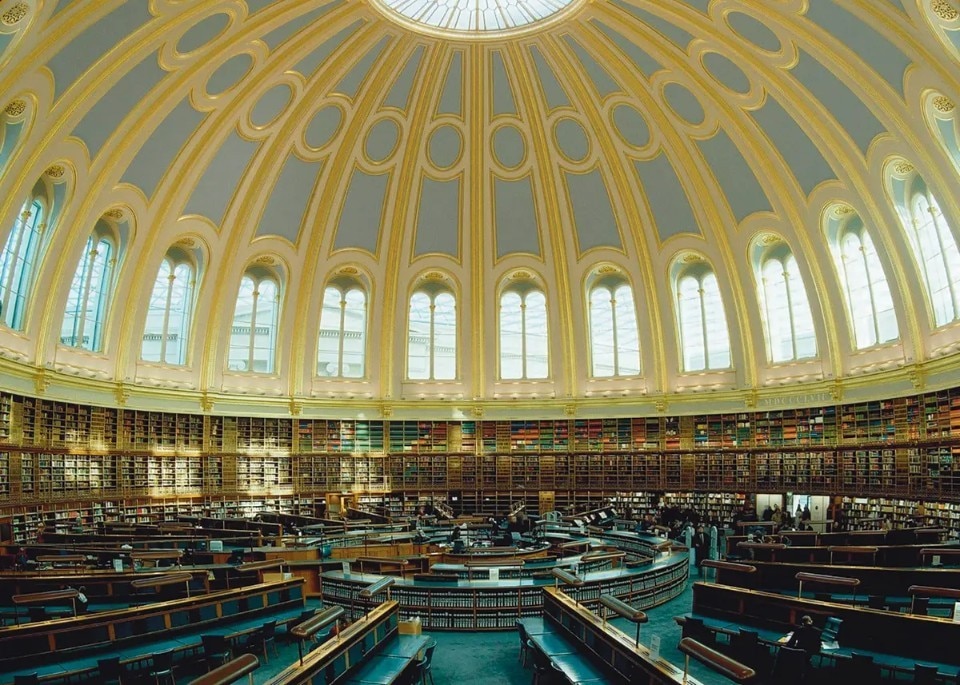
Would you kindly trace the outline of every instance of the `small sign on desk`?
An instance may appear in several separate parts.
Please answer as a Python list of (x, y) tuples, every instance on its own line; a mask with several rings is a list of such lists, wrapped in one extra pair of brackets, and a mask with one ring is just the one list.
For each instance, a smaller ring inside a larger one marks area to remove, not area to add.
[(489, 580), (496, 582), (498, 582), (500, 578), (499, 574), (500, 572), (500, 568), (489, 568)]
[(349, 561), (343, 561), (341, 562), (342, 568), (342, 573), (345, 575), (350, 575), (351, 570)]
[(650, 645), (650, 656), (651, 660), (656, 661), (660, 659), (660, 647), (661, 639), (659, 635), (655, 635), (651, 638)]

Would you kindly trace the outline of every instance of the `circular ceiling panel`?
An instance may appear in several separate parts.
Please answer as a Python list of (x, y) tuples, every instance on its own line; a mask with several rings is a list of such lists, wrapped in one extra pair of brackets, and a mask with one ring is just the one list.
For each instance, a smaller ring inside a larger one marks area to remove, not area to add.
[(483, 37), (500, 37), (551, 23), (572, 8), (578, 5), (583, 0), (374, 0), (374, 5), (383, 10), (385, 14), (413, 28), (431, 33), (445, 34), (462, 38), (466, 36)]

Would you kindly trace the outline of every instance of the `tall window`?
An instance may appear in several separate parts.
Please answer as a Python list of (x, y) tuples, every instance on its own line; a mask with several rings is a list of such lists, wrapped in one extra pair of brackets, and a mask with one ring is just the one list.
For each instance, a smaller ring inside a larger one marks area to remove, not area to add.
[(409, 307), (408, 326), (408, 378), (416, 380), (451, 380), (456, 378), (457, 370), (456, 358), (457, 326), (456, 299), (450, 291), (443, 289), (428, 291), (422, 288), (411, 296)]
[(769, 255), (761, 262), (761, 278), (760, 297), (763, 308), (770, 359), (776, 363), (815, 357), (817, 353), (817, 347), (812, 315), (805, 287), (795, 257), (790, 253), (781, 249), (774, 255)]
[(590, 306), (589, 316), (592, 370), (592, 376), (597, 377), (624, 376), (639, 375), (640, 369), (639, 340), (635, 306), (631, 287), (626, 282), (598, 284), (591, 289), (589, 298)]
[(837, 268), (842, 280), (849, 316), (852, 323), (856, 349), (862, 349), (899, 338), (898, 324), (892, 297), (878, 254), (871, 237), (860, 221), (856, 220), (843, 231), (836, 242), (834, 252)]
[(61, 329), (60, 342), (65, 345), (98, 352), (102, 345), (102, 336), (113, 285), (113, 273), (116, 260), (113, 239), (96, 231), (88, 238), (73, 278), (68, 295)]
[(0, 259), (0, 314), (4, 323), (12, 329), (19, 330), (23, 327), (27, 297), (38, 255), (44, 215), (43, 207), (37, 199), (25, 204), (13, 226)]
[(502, 294), (500, 300), (499, 328), (500, 340), (500, 375), (502, 379), (543, 379), (548, 377), (549, 370), (546, 298), (543, 292), (537, 289), (511, 289)]
[(895, 200), (897, 204), (915, 261), (922, 275), (934, 316), (935, 326), (941, 326), (960, 319), (960, 253), (954, 235), (943, 214), (936, 199), (927, 187), (922, 178), (914, 173), (906, 182), (894, 180), (894, 194), (901, 193)]
[(194, 264), (179, 259), (174, 255), (168, 254), (160, 265), (149, 302), (141, 349), (141, 358), (146, 361), (172, 365), (186, 365), (187, 353), (196, 279)]
[(247, 272), (240, 283), (231, 332), (228, 365), (229, 370), (259, 373), (273, 373), (275, 369), (276, 344), (279, 315), (279, 285), (272, 276)]
[(356, 285), (344, 288), (330, 286), (325, 289), (321, 313), (318, 352), (317, 372), (320, 377), (362, 378), (365, 373), (365, 349), (367, 305), (365, 292)]
[(677, 315), (679, 324), (683, 369), (688, 372), (729, 368), (732, 364), (728, 329), (718, 283), (715, 275), (706, 265), (683, 272), (677, 281)]

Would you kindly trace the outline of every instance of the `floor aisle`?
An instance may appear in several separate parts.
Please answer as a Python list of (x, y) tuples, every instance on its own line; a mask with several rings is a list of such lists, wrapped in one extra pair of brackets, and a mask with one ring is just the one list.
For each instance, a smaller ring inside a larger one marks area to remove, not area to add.
[[(438, 642), (434, 655), (433, 676), (436, 685), (528, 685), (532, 682), (532, 669), (522, 669), (519, 663), (519, 642), (516, 630), (491, 632), (434, 632), (429, 634)], [(674, 620), (675, 616), (689, 612), (692, 604), (691, 582), (679, 597), (648, 611), (649, 622), (642, 627), (640, 643), (648, 645), (652, 636), (659, 635), (661, 639), (661, 654), (669, 661), (682, 667), (684, 657), (676, 648), (681, 632)], [(258, 670), (255, 679), (258, 684), (264, 682), (296, 659), (296, 646), (280, 644), (280, 658), (273, 658)], [(691, 673), (705, 684), (718, 683), (724, 681), (696, 662), (691, 664)], [(630, 636), (634, 633), (633, 625), (618, 619), (614, 623)], [(692, 580), (697, 580), (695, 571)]]

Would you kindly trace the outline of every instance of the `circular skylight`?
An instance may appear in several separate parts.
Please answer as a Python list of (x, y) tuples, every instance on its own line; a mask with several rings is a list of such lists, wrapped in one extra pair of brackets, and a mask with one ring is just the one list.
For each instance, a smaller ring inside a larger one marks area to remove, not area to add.
[(501, 34), (529, 28), (556, 16), (573, 5), (578, 4), (578, 0), (378, 0), (378, 4), (405, 23), (433, 32), (447, 32), (460, 35)]

